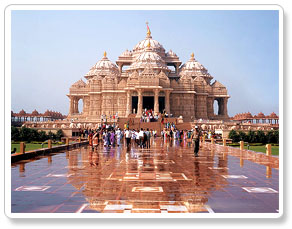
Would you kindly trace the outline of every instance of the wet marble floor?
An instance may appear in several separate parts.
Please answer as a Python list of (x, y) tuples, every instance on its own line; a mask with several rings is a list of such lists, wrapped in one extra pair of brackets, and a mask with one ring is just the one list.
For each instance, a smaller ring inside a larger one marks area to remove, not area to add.
[(198, 157), (193, 156), (193, 147), (190, 142), (164, 141), (158, 138), (153, 140), (150, 149), (142, 149), (134, 145), (129, 149), (123, 146), (108, 148), (101, 146), (94, 151), (87, 147), (37, 158), (12, 164), (11, 179), (11, 207), (12, 213), (279, 213), (279, 162), (277, 157), (267, 157), (262, 154), (207, 143), (203, 144)]

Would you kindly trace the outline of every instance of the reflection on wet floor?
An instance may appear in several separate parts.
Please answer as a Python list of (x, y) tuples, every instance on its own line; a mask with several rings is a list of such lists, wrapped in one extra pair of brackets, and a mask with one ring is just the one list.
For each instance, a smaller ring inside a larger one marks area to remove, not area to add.
[(205, 143), (200, 150), (198, 158), (194, 156), (191, 142), (165, 141), (158, 138), (153, 140), (150, 149), (142, 149), (133, 145), (128, 150), (125, 146), (115, 147), (107, 147), (99, 146), (98, 150), (93, 151), (88, 147), (37, 158), (12, 164), (12, 213), (18, 213), (90, 213), (215, 213), (277, 213), (279, 208), (279, 162), (277, 157), (268, 157), (263, 154)]

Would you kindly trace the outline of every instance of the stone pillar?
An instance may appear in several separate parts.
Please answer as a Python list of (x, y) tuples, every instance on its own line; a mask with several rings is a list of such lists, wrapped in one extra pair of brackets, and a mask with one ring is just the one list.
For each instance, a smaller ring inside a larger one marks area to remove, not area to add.
[(226, 97), (224, 98), (223, 99), (223, 115), (227, 117), (228, 117), (228, 111), (227, 106), (228, 98)]
[(272, 167), (270, 166), (266, 166), (266, 178), (271, 178), (272, 174)]
[(48, 140), (48, 148), (51, 149), (52, 147), (52, 141), (50, 140)]
[(67, 136), (66, 140), (66, 144), (68, 147), (69, 143), (69, 138)]
[(266, 144), (266, 154), (267, 156), (271, 156), (271, 144)]
[(77, 97), (75, 100), (75, 113), (79, 113), (78, 107), (78, 103), (79, 99)]
[(158, 114), (159, 112), (159, 103), (158, 99), (159, 95), (159, 90), (158, 89), (154, 89), (154, 114)]
[(226, 146), (226, 138), (223, 138), (223, 146)]
[(127, 91), (127, 105), (126, 110), (127, 108), (126, 113), (126, 117), (127, 117), (131, 114), (132, 106), (131, 95), (131, 91)]
[(138, 89), (138, 104), (137, 113), (136, 117), (140, 117), (142, 116), (143, 102), (142, 90), (140, 89)]
[(23, 154), (25, 153), (25, 143), (24, 142), (20, 142), (20, 153)]
[(244, 141), (240, 141), (240, 150), (243, 150), (244, 148)]
[(170, 114), (170, 91), (165, 91), (165, 110), (168, 115)]
[(214, 142), (214, 138), (211, 138), (211, 144), (214, 144), (215, 140)]

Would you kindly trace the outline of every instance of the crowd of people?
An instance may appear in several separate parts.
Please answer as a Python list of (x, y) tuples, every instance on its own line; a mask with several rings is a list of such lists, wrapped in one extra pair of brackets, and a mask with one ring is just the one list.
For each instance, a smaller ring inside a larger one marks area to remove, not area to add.
[[(120, 146), (124, 144), (126, 147), (137, 146), (141, 148), (149, 149), (151, 146), (151, 139), (155, 139), (158, 135), (156, 130), (148, 129), (129, 129), (129, 125), (130, 124), (126, 123), (123, 130), (113, 125), (105, 124), (100, 125), (98, 129), (92, 130), (94, 129), (84, 130), (82, 131), (82, 135), (89, 140), (89, 145), (95, 150), (101, 143), (105, 147), (111, 147)], [(164, 129), (160, 133), (161, 138), (164, 140), (186, 141), (194, 143), (194, 153), (197, 157), (199, 149), (199, 143), (202, 139), (203, 135), (205, 138), (220, 137), (220, 136), (211, 131), (205, 131), (201, 130), (198, 126), (191, 130), (181, 130), (177, 129), (174, 123), (167, 122)]]
[(115, 128), (112, 126), (108, 126), (108, 128), (100, 128), (96, 130), (92, 130), (92, 129), (84, 131), (84, 137), (88, 138), (89, 142), (89, 145), (93, 148), (97, 148), (101, 142), (102, 142), (105, 147), (111, 147), (120, 146), (124, 143), (124, 139), (126, 143), (127, 148), (134, 144), (142, 148), (150, 148), (150, 140), (152, 137), (156, 138), (157, 136), (157, 131), (155, 130), (144, 129), (142, 128), (139, 130), (131, 129), (127, 128), (124, 130), (119, 129), (121, 128)]
[(154, 114), (153, 110), (151, 109), (146, 109), (146, 107), (144, 111), (143, 109), (142, 115), (140, 119), (140, 122), (153, 122), (157, 121), (160, 117), (160, 115)]

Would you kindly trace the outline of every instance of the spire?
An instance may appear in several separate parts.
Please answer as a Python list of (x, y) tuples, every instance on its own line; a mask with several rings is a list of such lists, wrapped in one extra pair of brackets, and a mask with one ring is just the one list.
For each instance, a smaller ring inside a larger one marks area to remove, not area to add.
[(191, 60), (194, 60), (194, 53), (192, 51), (191, 56)]
[(150, 48), (151, 47), (150, 42), (150, 40), (148, 40), (147, 48)]
[(108, 52), (104, 51), (104, 57), (107, 57), (107, 53)]
[(150, 23), (146, 22), (147, 30), (147, 37), (149, 38), (153, 38), (151, 37), (151, 33), (150, 29), (148, 25)]

